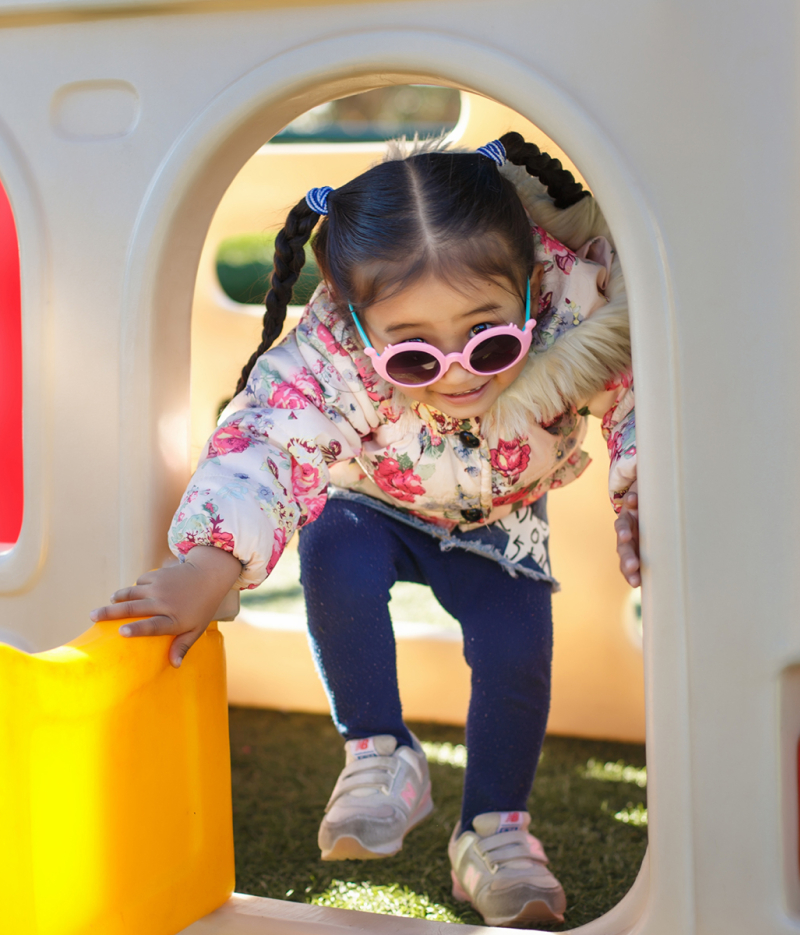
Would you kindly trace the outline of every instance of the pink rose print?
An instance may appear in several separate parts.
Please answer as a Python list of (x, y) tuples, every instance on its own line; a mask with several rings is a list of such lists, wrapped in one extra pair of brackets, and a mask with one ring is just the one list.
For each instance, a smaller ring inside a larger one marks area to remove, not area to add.
[(310, 523), (317, 519), (323, 510), (327, 501), (327, 497), (324, 493), (316, 497), (306, 499), (305, 504), (308, 512), (307, 514), (306, 523)]
[(534, 234), (538, 235), (543, 248), (547, 251), (556, 254), (568, 249), (559, 241), (554, 238), (543, 228), (535, 224), (533, 227)]
[(504, 505), (521, 502), (523, 506), (527, 506), (533, 503), (544, 495), (549, 488), (549, 479), (545, 478), (521, 490), (507, 494), (503, 496), (493, 497), (493, 506), (498, 507)]
[(232, 534), (228, 532), (222, 532), (216, 529), (212, 531), (211, 538), (211, 544), (215, 547), (220, 548), (228, 552), (233, 552), (235, 547), (234, 538)]
[(609, 437), (607, 443), (608, 450), (611, 460), (617, 459), (621, 456), (623, 448), (622, 434), (614, 431)]
[(280, 383), (273, 387), (272, 391), (267, 401), (267, 405), (273, 408), (286, 409), (304, 409), (309, 405), (309, 401), (300, 390), (288, 383)]
[(308, 463), (299, 462), (292, 458), (291, 475), (292, 490), (296, 499), (305, 498), (308, 494), (319, 486), (320, 482), (320, 474), (319, 469)]
[(385, 492), (396, 499), (406, 502), (414, 502), (415, 497), (424, 495), (425, 491), (421, 484), (421, 478), (413, 473), (412, 467), (403, 470), (397, 460), (386, 456), (380, 462), (373, 476), (375, 483)]
[(565, 253), (560, 253), (554, 256), (558, 268), (567, 275), (569, 275), (576, 259), (575, 254), (569, 251)]
[(378, 403), (387, 396), (387, 389), (388, 385), (378, 374), (374, 369), (369, 357), (359, 351), (353, 354), (352, 362), (355, 366), (358, 375), (368, 396), (373, 403)]
[(308, 369), (304, 368), (295, 374), (292, 378), (293, 385), (309, 400), (318, 406), (322, 405), (324, 401), (322, 390), (319, 384), (313, 377)]
[(341, 345), (333, 336), (328, 328), (321, 324), (316, 329), (318, 339), (324, 344), (328, 354), (332, 357), (337, 355), (347, 357), (347, 351), (343, 349)]
[(274, 533), (274, 543), (270, 558), (266, 567), (266, 574), (269, 575), (277, 563), (284, 550), (286, 542), (286, 530), (281, 527), (277, 527)]
[(496, 507), (515, 503), (526, 498), (530, 492), (528, 489), (523, 488), (523, 489), (498, 497), (493, 497), (492, 504)]
[(492, 467), (499, 473), (508, 478), (513, 483), (526, 469), (530, 460), (530, 446), (521, 444), (520, 440), (507, 441), (499, 439), (497, 448), (491, 449), (490, 458)]
[(208, 457), (212, 458), (245, 451), (249, 447), (253, 444), (253, 440), (244, 435), (240, 427), (240, 420), (235, 420), (234, 422), (224, 425), (215, 432), (209, 442), (208, 451)]
[(632, 372), (624, 372), (626, 373), (619, 374), (615, 377), (610, 379), (604, 386), (604, 390), (612, 390), (620, 388), (630, 388), (633, 384), (633, 377)]
[(235, 549), (235, 542), (234, 537), (231, 533), (222, 531), (223, 518), (219, 516), (213, 503), (210, 501), (203, 504), (203, 508), (208, 514), (210, 529), (203, 533), (189, 532), (186, 538), (175, 544), (179, 553), (185, 556), (197, 545), (212, 546), (233, 553)]

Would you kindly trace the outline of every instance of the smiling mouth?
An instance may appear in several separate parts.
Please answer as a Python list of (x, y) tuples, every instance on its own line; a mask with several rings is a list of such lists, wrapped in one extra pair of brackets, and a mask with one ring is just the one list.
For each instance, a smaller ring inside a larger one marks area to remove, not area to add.
[(456, 400), (477, 395), (481, 391), (485, 388), (489, 381), (475, 388), (457, 393), (442, 393), (441, 395), (447, 398)]

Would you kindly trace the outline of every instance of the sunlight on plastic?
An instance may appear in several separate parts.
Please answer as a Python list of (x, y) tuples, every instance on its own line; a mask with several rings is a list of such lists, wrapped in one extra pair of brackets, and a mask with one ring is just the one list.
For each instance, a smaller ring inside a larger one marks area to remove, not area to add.
[(436, 903), (423, 894), (418, 894), (401, 884), (374, 885), (367, 882), (361, 883), (334, 880), (326, 891), (310, 900), (314, 905), (349, 909), (414, 918), (456, 923), (460, 921), (456, 915), (446, 907)]
[(639, 768), (627, 765), (622, 761), (602, 763), (592, 758), (588, 760), (582, 778), (587, 779), (634, 784), (644, 789), (647, 784), (647, 772), (646, 767)]
[(466, 767), (467, 759), (467, 751), (465, 746), (461, 744), (454, 745), (448, 742), (443, 743), (422, 741), (421, 744), (429, 763), (434, 763), (442, 765), (449, 765), (453, 767), (462, 769)]

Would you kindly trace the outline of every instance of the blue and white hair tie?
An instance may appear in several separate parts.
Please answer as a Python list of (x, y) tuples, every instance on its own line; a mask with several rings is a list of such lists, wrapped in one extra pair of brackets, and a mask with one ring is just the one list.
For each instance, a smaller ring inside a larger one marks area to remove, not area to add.
[(494, 140), (476, 150), (476, 152), (489, 158), (493, 161), (500, 167), (506, 162), (506, 151), (504, 146), (500, 140)]
[(328, 199), (330, 194), (334, 189), (328, 185), (323, 187), (313, 188), (306, 194), (305, 199), (309, 207), (318, 214), (322, 216), (327, 216), (328, 212)]

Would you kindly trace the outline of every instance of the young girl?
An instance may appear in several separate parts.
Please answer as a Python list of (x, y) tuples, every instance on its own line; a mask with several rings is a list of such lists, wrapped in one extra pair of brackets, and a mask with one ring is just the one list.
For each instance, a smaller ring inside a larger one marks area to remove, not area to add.
[[(394, 150), (388, 159), (339, 189), (313, 189), (290, 213), (278, 239), (263, 334), (173, 520), (169, 541), (181, 564), (149, 573), (94, 614), (94, 619), (147, 616), (120, 629), (124, 636), (176, 633), (169, 659), (177, 666), (230, 587), (256, 588), (270, 572), (297, 528), (311, 644), (347, 757), (318, 832), (323, 860), (385, 857), (399, 851), (405, 834), (433, 810), (426, 760), (419, 743), (403, 722), (397, 684), (394, 636), (388, 611), (389, 589), (397, 580), (425, 583), (461, 625), (473, 683), (466, 730), (468, 752), (462, 814), (449, 846), (455, 897), (470, 901), (491, 926), (562, 920), (566, 901), (539, 842), (528, 832), (527, 805), (549, 709), (552, 626), (545, 494), (579, 477), (589, 462), (581, 447), (588, 412), (601, 417), (611, 456), (610, 494), (616, 509), (621, 568), (631, 584), (639, 584), (633, 403), (627, 313), (621, 273), (597, 204), (557, 162), (513, 132), (472, 154), (422, 147), (407, 157)], [(294, 330), (274, 350), (311, 233), (322, 218), (312, 246), (324, 279)]]

